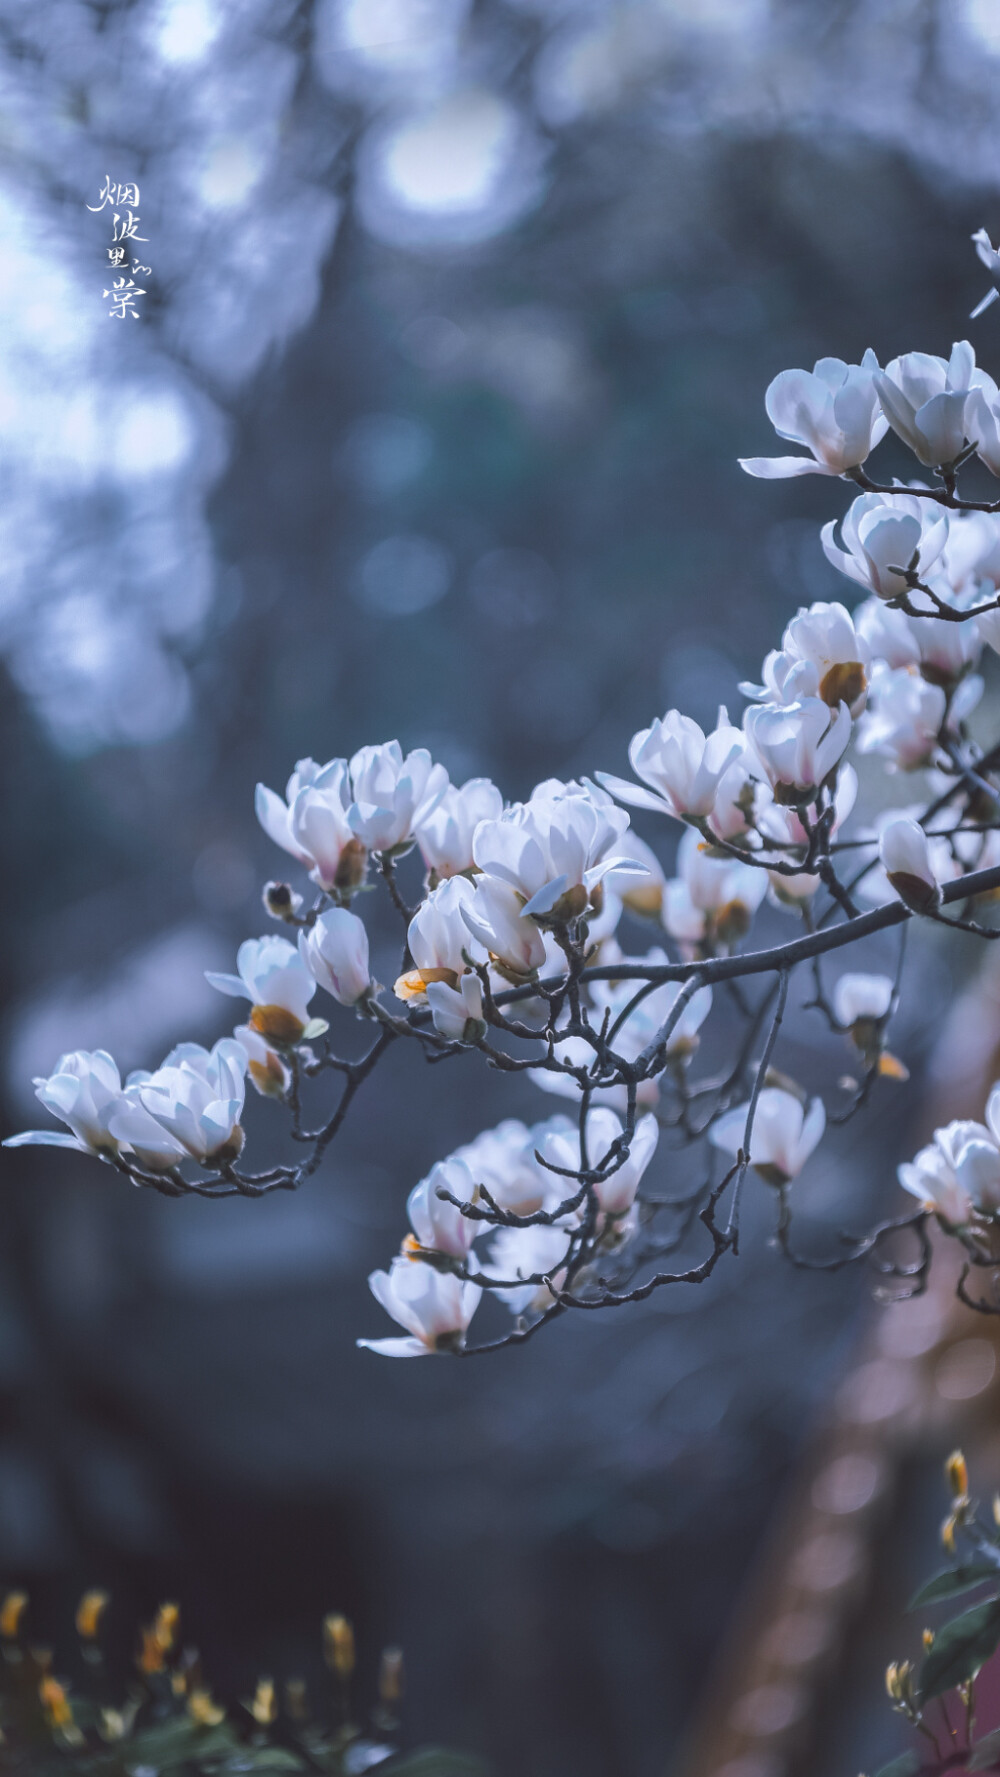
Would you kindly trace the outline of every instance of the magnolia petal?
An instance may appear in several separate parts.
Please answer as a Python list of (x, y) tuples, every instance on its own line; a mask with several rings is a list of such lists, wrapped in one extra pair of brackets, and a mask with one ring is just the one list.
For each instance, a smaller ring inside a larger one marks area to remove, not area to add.
[(405, 1337), (390, 1337), (373, 1340), (359, 1338), (355, 1342), (357, 1347), (368, 1349), (381, 1355), (398, 1358), (420, 1357), (430, 1355), (439, 1355), (421, 1340), (412, 1336)]
[(250, 997), (246, 984), (239, 976), (230, 974), (211, 971), (205, 971), (205, 979), (215, 988), (226, 995), (246, 999)]
[(71, 1134), (65, 1132), (42, 1130), (33, 1130), (16, 1134), (4, 1140), (1, 1145), (6, 1148), (14, 1148), (33, 1145), (40, 1145), (74, 1149), (81, 1152), (90, 1152), (86, 1145)]
[(747, 474), (760, 479), (781, 479), (813, 474), (828, 476), (840, 475), (840, 471), (814, 459), (794, 456), (771, 458), (758, 457), (738, 460), (739, 465)]

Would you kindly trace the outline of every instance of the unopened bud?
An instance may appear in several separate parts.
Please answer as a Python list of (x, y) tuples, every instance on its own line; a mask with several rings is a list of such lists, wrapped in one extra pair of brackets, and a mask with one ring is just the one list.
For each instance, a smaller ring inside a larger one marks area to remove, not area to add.
[(302, 902), (301, 896), (296, 895), (288, 883), (277, 881), (270, 881), (265, 886), (263, 892), (263, 901), (265, 909), (271, 917), (278, 920), (287, 921), (295, 917)]
[(356, 838), (352, 838), (342, 849), (335, 873), (334, 886), (341, 894), (349, 895), (361, 886), (365, 878), (368, 861), (368, 853), (362, 842)]
[(95, 1589), (84, 1594), (79, 1603), (75, 1620), (78, 1635), (85, 1641), (91, 1641), (97, 1636), (101, 1618), (109, 1601), (109, 1594), (103, 1590)]
[(912, 1690), (911, 1681), (912, 1668), (910, 1661), (892, 1662), (886, 1670), (885, 1679), (887, 1694), (895, 1704), (904, 1704), (909, 1698)]
[(403, 1650), (397, 1647), (388, 1647), (382, 1651), (379, 1674), (379, 1695), (383, 1704), (394, 1704), (399, 1702), (403, 1693)]
[(344, 1680), (352, 1675), (355, 1665), (355, 1648), (353, 1628), (347, 1618), (339, 1614), (329, 1614), (323, 1622), (324, 1655), (327, 1665)]
[(276, 1719), (278, 1710), (274, 1682), (269, 1676), (258, 1680), (254, 1697), (248, 1708), (255, 1721), (262, 1726), (268, 1725)]
[(192, 1690), (187, 1705), (187, 1711), (191, 1721), (200, 1726), (218, 1726), (225, 1718), (225, 1709), (215, 1703), (209, 1690), (204, 1688)]
[(944, 1464), (944, 1472), (951, 1494), (957, 1501), (968, 1497), (968, 1474), (967, 1465), (963, 1454), (959, 1449), (949, 1455)]
[(935, 1637), (934, 1633), (930, 1628), (925, 1628), (922, 1633), (922, 1644), (925, 1652), (929, 1652), (934, 1643)]
[(942, 1545), (949, 1554), (954, 1554), (956, 1546), (955, 1540), (957, 1525), (957, 1521), (955, 1515), (951, 1515), (941, 1524), (940, 1538)]
[(0, 1608), (0, 1638), (7, 1640), (15, 1639), (18, 1635), (22, 1618), (28, 1603), (28, 1594), (22, 1591), (14, 1591), (7, 1593)]

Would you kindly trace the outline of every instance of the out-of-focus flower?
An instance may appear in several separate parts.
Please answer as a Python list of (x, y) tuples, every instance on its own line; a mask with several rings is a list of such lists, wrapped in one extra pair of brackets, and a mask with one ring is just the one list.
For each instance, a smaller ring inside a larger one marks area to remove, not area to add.
[(462, 906), (462, 916), (472, 936), (483, 945), (497, 968), (509, 978), (519, 981), (531, 978), (546, 961), (546, 949), (542, 933), (532, 919), (523, 917), (524, 899), (512, 886), (496, 877), (481, 875), (476, 879), (472, 904)]
[(477, 1220), (462, 1215), (460, 1210), (437, 1194), (440, 1186), (464, 1203), (471, 1203), (475, 1194), (476, 1184), (466, 1162), (454, 1155), (434, 1165), (429, 1174), (414, 1187), (408, 1198), (407, 1209), (412, 1228), (420, 1246), (430, 1251), (462, 1260), (467, 1256), (482, 1226)]
[(308, 1020), (308, 1007), (315, 991), (315, 982), (295, 946), (283, 937), (268, 935), (256, 940), (245, 940), (237, 951), (237, 975), (206, 971), (206, 980), (222, 993), (251, 1000), (253, 1007), (249, 1021), (252, 1028), (273, 1042), (292, 1045), (300, 1040)]
[[(795, 808), (773, 803), (761, 811), (758, 826), (764, 841), (782, 846), (808, 848), (809, 837)], [(798, 910), (815, 894), (823, 879), (818, 874), (807, 872), (789, 873), (773, 868), (768, 871), (771, 899), (777, 906)], [(838, 771), (834, 799), (834, 817), (830, 829), (830, 838), (834, 836), (853, 809), (859, 783), (852, 765), (842, 764)], [(780, 861), (787, 863), (792, 862), (792, 857), (786, 852)], [(766, 859), (769, 853), (765, 850), (761, 855)]]
[(918, 913), (928, 913), (941, 904), (941, 891), (934, 869), (927, 835), (916, 820), (901, 814), (886, 823), (880, 834), (879, 855), (890, 885), (905, 904)]
[(891, 669), (877, 663), (873, 672), (871, 700), (859, 726), (857, 744), (859, 753), (877, 753), (889, 760), (892, 768), (909, 771), (927, 765), (937, 750), (939, 735), (947, 715), (947, 698), (944, 690), (906, 667)]
[(823, 549), (831, 563), (847, 576), (885, 600), (896, 598), (907, 592), (906, 574), (912, 566), (924, 574), (942, 552), (948, 536), (948, 517), (936, 504), (904, 492), (888, 494), (867, 493), (854, 500), (839, 526), (843, 547), (836, 540), (837, 525), (831, 521), (820, 532)]
[(892, 669), (914, 666), (919, 667), (921, 656), (916, 623), (904, 611), (890, 607), (873, 595), (861, 603), (854, 612), (854, 622), (857, 632), (866, 641), (876, 666), (880, 661)]
[(194, 1042), (177, 1045), (154, 1074), (130, 1076), (139, 1102), (190, 1157), (198, 1161), (221, 1160), (237, 1156), (242, 1146), (243, 1134), (240, 1123), (244, 1100), (244, 1078), (248, 1063), (247, 1051), (233, 1038), (223, 1038), (209, 1051)]
[(666, 883), (663, 900), (663, 924), (668, 933), (685, 946), (702, 944), (707, 938), (730, 946), (747, 935), (754, 915), (768, 889), (767, 871), (732, 859), (712, 857), (709, 845), (692, 829), (682, 837), (677, 854), (678, 876)]
[(817, 792), (835, 770), (850, 740), (852, 724), (849, 710), (843, 702), (834, 711), (819, 697), (809, 697), (788, 705), (760, 704), (748, 708), (743, 719), (746, 734), (779, 803), (804, 803), (814, 800)]
[[(651, 848), (630, 828), (626, 847), (634, 862), (645, 866), (646, 875), (640, 876), (629, 871), (618, 878), (612, 869), (602, 884), (606, 897), (615, 896), (631, 913), (658, 919), (661, 913), (665, 873), (659, 860)], [(617, 924), (616, 919), (607, 932), (599, 928), (604, 922), (589, 922), (590, 941), (598, 941), (608, 936)]]
[(645, 788), (608, 773), (597, 772), (599, 782), (618, 799), (632, 806), (648, 808), (680, 818), (707, 818), (714, 809), (721, 781), (728, 768), (746, 752), (744, 734), (730, 724), (726, 710), (720, 707), (717, 728), (707, 736), (693, 719), (671, 709), (648, 728), (635, 734), (629, 748), (630, 763)]
[[(824, 1133), (827, 1118), (822, 1101), (816, 1097), (806, 1107), (796, 1095), (778, 1087), (764, 1087), (758, 1097), (752, 1132), (749, 1159), (754, 1169), (766, 1182), (777, 1186), (785, 1184), (797, 1176)], [(710, 1128), (710, 1139), (712, 1144), (735, 1157), (742, 1149), (749, 1106), (745, 1104), (723, 1114)]]
[(984, 371), (976, 369), (974, 350), (967, 340), (955, 343), (949, 360), (921, 352), (908, 353), (890, 362), (884, 371), (875, 370), (874, 382), (882, 409), (894, 431), (927, 467), (951, 465), (961, 453), (966, 442), (966, 405), (971, 390), (984, 388), (996, 396), (996, 386)]
[[(656, 1149), (660, 1128), (655, 1116), (641, 1116), (635, 1126), (627, 1157), (619, 1168), (593, 1187), (603, 1214), (613, 1218), (621, 1217), (630, 1209), (645, 1171)], [(587, 1157), (590, 1167), (599, 1166), (623, 1132), (623, 1124), (613, 1109), (600, 1106), (589, 1111), (586, 1124)], [(581, 1151), (579, 1129), (550, 1133), (543, 1139), (541, 1150), (544, 1158), (554, 1164), (575, 1172), (581, 1168)], [(562, 1182), (568, 1194), (573, 1190), (573, 1180), (566, 1179)]]
[(543, 1281), (495, 1291), (496, 1296), (514, 1316), (542, 1314), (554, 1304), (553, 1290), (560, 1291), (566, 1283), (565, 1261), (572, 1236), (567, 1228), (541, 1224), (523, 1228), (500, 1229), (492, 1241), (485, 1270), (490, 1277), (502, 1279), (545, 1277), (551, 1278), (552, 1290)]
[(429, 984), (437, 982), (456, 990), (468, 966), (462, 951), (478, 962), (485, 962), (487, 951), (471, 934), (462, 910), (473, 907), (475, 896), (473, 884), (464, 876), (456, 875), (445, 880), (429, 893), (410, 922), (407, 937), (408, 947), (415, 966), (397, 979), (394, 988), (397, 997), (405, 1001), (424, 1001)]
[(848, 972), (839, 977), (833, 990), (832, 1005), (838, 1023), (845, 1029), (850, 1029), (860, 1020), (879, 1022), (887, 1015), (892, 1000), (893, 983), (888, 976), (858, 972)]
[[(1000, 282), (1000, 254), (993, 247), (986, 228), (981, 228), (971, 236), (978, 257), (993, 279)], [(1000, 292), (995, 281), (994, 286), (978, 304), (971, 313), (970, 318), (976, 319), (995, 302)]]
[(450, 781), (443, 765), (433, 763), (427, 749), (416, 749), (404, 757), (398, 740), (360, 749), (350, 760), (350, 775), (354, 799), (347, 813), (352, 832), (370, 850), (384, 854), (399, 854), (412, 844), (417, 830), (425, 825), (447, 789)]
[[(525, 803), (512, 805), (496, 819), (482, 822), (476, 829), (473, 845), (476, 866), (488, 877), (503, 882), (525, 898), (521, 916), (557, 922), (578, 917), (586, 911), (594, 890), (612, 867), (619, 875), (627, 869), (630, 860), (623, 854), (622, 837), (629, 825), (629, 816), (613, 804), (611, 798), (573, 791), (564, 795), (548, 794), (550, 786), (544, 785)], [(636, 874), (643, 875), (642, 866), (636, 866)]]
[(812, 372), (796, 369), (784, 370), (770, 383), (765, 396), (766, 412), (779, 436), (803, 445), (813, 453), (811, 459), (797, 456), (740, 459), (741, 468), (755, 477), (771, 479), (814, 473), (836, 476), (862, 464), (884, 435), (888, 423), (880, 410), (872, 375), (879, 369), (875, 353), (869, 348), (858, 366), (833, 358), (819, 359)]
[(443, 1272), (417, 1258), (402, 1256), (394, 1259), (389, 1271), (375, 1271), (369, 1277), (369, 1286), (377, 1301), (396, 1322), (408, 1331), (409, 1336), (357, 1341), (358, 1346), (392, 1357), (408, 1357), (458, 1352), (463, 1348), (469, 1323), (481, 1297), (481, 1287), (473, 1282), (462, 1280), (452, 1272)]
[(347, 760), (337, 758), (320, 767), (311, 758), (299, 761), (286, 787), (286, 802), (261, 783), (257, 785), (255, 803), (258, 820), (270, 837), (308, 869), (311, 879), (330, 894), (350, 894), (364, 879), (367, 857), (365, 847), (354, 834), (347, 817), (353, 797)]
[(246, 1052), (248, 1060), (248, 1074), (257, 1091), (263, 1096), (279, 1098), (283, 1096), (291, 1080), (290, 1072), (280, 1055), (249, 1024), (235, 1028), (233, 1035)]
[(481, 820), (498, 818), (503, 809), (503, 799), (500, 791), (488, 778), (474, 778), (459, 786), (448, 785), (436, 806), (415, 827), (416, 838), (432, 884), (471, 870), (474, 865), (472, 842), (475, 829)]
[(48, 1110), (69, 1128), (71, 1134), (53, 1130), (32, 1130), (15, 1135), (4, 1141), (3, 1146), (50, 1145), (99, 1154), (115, 1154), (118, 1148), (118, 1139), (111, 1133), (110, 1120), (123, 1102), (123, 1088), (118, 1068), (111, 1056), (103, 1051), (80, 1051), (64, 1053), (50, 1078), (35, 1077), (35, 1095)]
[[(644, 997), (615, 1036), (612, 1046), (625, 1060), (634, 1060), (663, 1027), (681, 990), (679, 982), (664, 982)], [(687, 1059), (699, 1045), (698, 1032), (712, 1008), (712, 989), (707, 986), (698, 989), (687, 1003), (667, 1039), (665, 1053), (672, 1059)], [(613, 1026), (640, 986), (634, 979), (591, 982), (590, 993), (598, 1016), (610, 1011), (609, 1030)], [(604, 956), (604, 961), (655, 967), (670, 961), (661, 947), (651, 948), (644, 956), (622, 954), (615, 945), (614, 954)], [(656, 1102), (656, 1081), (644, 1081), (639, 1086), (639, 1103), (648, 1102), (645, 1089), (652, 1087), (651, 1101)], [(572, 1081), (565, 1083), (556, 1075), (548, 1077), (575, 1094), (576, 1088)], [(612, 1102), (611, 1098), (602, 1101), (599, 1094), (594, 1102)], [(611, 1088), (613, 1094), (623, 1090)]]
[(449, 1040), (467, 1044), (478, 1042), (486, 1033), (487, 1026), (483, 1014), (483, 993), (479, 977), (472, 973), (465, 973), (454, 988), (446, 981), (431, 981), (426, 988), (426, 996), (435, 1029)]
[(471, 1142), (454, 1151), (452, 1158), (464, 1161), (476, 1183), (485, 1186), (493, 1200), (504, 1210), (520, 1215), (529, 1215), (561, 1198), (561, 1183), (555, 1175), (540, 1166), (535, 1153), (550, 1131), (560, 1133), (572, 1132), (575, 1126), (569, 1118), (558, 1116), (530, 1128), (518, 1119), (505, 1119), (495, 1128), (484, 1131)]
[(362, 920), (346, 908), (331, 908), (319, 915), (310, 929), (299, 933), (299, 951), (303, 966), (309, 976), (344, 1006), (354, 1006), (367, 997), (371, 987), (368, 934)]
[[(1000, 1154), (994, 1129), (971, 1120), (956, 1120), (938, 1129), (931, 1144), (919, 1151), (912, 1162), (901, 1164), (898, 1169), (899, 1181), (908, 1192), (934, 1211), (947, 1224), (960, 1227), (966, 1224), (974, 1210), (985, 1216), (994, 1216), (1000, 1208)], [(987, 1111), (994, 1107), (993, 1123), (997, 1123), (995, 1087)]]
[(865, 638), (857, 631), (851, 615), (841, 603), (818, 603), (800, 610), (784, 631), (781, 650), (771, 651), (763, 664), (762, 685), (744, 684), (739, 687), (745, 695), (779, 704), (795, 703), (804, 698), (819, 698), (835, 710), (843, 701), (855, 717), (865, 708), (871, 652)]

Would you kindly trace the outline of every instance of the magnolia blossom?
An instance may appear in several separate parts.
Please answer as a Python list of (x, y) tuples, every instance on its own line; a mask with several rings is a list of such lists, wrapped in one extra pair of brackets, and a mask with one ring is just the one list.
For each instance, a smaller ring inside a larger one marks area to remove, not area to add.
[(463, 911), (472, 907), (475, 897), (474, 885), (464, 876), (452, 876), (429, 893), (410, 922), (407, 935), (408, 947), (415, 967), (397, 978), (393, 991), (404, 1001), (425, 1000), (429, 983), (442, 982), (455, 990), (468, 967), (465, 955), (478, 962), (486, 961), (486, 949), (470, 933)]
[(859, 725), (857, 745), (860, 754), (877, 753), (888, 759), (893, 769), (908, 771), (927, 765), (935, 755), (947, 712), (946, 691), (906, 668), (890, 669), (877, 666), (874, 672), (871, 702)]
[[(660, 1128), (654, 1116), (643, 1116), (636, 1123), (627, 1157), (619, 1167), (593, 1186), (601, 1211), (610, 1218), (620, 1217), (630, 1209), (645, 1171), (656, 1149)], [(623, 1133), (623, 1124), (612, 1108), (600, 1106), (589, 1111), (586, 1124), (587, 1157), (590, 1167), (599, 1167)], [(551, 1132), (543, 1141), (541, 1151), (545, 1159), (572, 1172), (580, 1170), (582, 1162), (579, 1129), (575, 1128), (570, 1132)], [(568, 1192), (573, 1190), (572, 1180), (563, 1181)]]
[(41, 1145), (64, 1147), (99, 1154), (115, 1154), (119, 1144), (110, 1127), (112, 1117), (123, 1101), (123, 1088), (117, 1064), (106, 1051), (80, 1051), (64, 1053), (50, 1078), (36, 1077), (33, 1083), (36, 1096), (48, 1111), (69, 1127), (70, 1134), (54, 1130), (31, 1130), (12, 1136), (2, 1143), (6, 1147)]
[(921, 651), (918, 631), (921, 620), (912, 620), (906, 612), (889, 606), (873, 595), (861, 603), (854, 612), (854, 622), (857, 633), (864, 639), (874, 660), (873, 672), (878, 670), (880, 663), (892, 669), (907, 667), (920, 667)]
[(248, 1064), (247, 1072), (256, 1089), (262, 1096), (279, 1098), (283, 1096), (291, 1082), (291, 1073), (281, 1056), (249, 1024), (235, 1028), (233, 1035), (246, 1052)]
[(311, 759), (300, 760), (287, 784), (285, 801), (261, 783), (257, 785), (255, 803), (257, 817), (269, 837), (308, 869), (311, 879), (330, 894), (351, 893), (364, 879), (367, 855), (364, 847), (354, 834), (347, 818), (352, 799), (349, 769), (346, 759), (337, 758), (320, 767)]
[(425, 825), (450, 784), (444, 766), (433, 763), (426, 749), (416, 749), (404, 757), (398, 740), (382, 744), (361, 748), (350, 760), (350, 774), (354, 800), (347, 811), (350, 828), (360, 842), (370, 850), (385, 854), (399, 853), (412, 843), (416, 832)]
[(882, 828), (879, 844), (879, 857), (890, 884), (901, 899), (917, 913), (931, 912), (941, 904), (941, 892), (935, 872), (927, 835), (916, 820), (901, 814), (888, 821)]
[(480, 1041), (486, 1034), (487, 1025), (483, 1013), (483, 991), (479, 976), (466, 972), (454, 988), (446, 981), (431, 981), (426, 988), (426, 997), (435, 1029), (447, 1039), (468, 1045)]
[(294, 945), (282, 937), (268, 935), (256, 940), (245, 940), (237, 954), (237, 976), (206, 970), (206, 979), (222, 993), (251, 1000), (253, 1007), (250, 1019), (251, 1027), (265, 1037), (281, 1043), (294, 1043), (300, 1040), (308, 1020), (308, 1007), (315, 991), (315, 983)]
[[(749, 1160), (755, 1170), (768, 1184), (783, 1185), (796, 1177), (825, 1132), (826, 1116), (822, 1101), (816, 1097), (807, 1106), (794, 1094), (779, 1087), (764, 1087), (758, 1097), (751, 1137)], [(745, 1104), (723, 1114), (711, 1127), (710, 1140), (715, 1146), (735, 1157), (742, 1151), (749, 1106)]]
[(832, 997), (833, 1010), (839, 1024), (846, 1030), (852, 1029), (859, 1023), (879, 1023), (887, 1016), (892, 999), (893, 985), (891, 978), (883, 975), (858, 972), (848, 972), (840, 976), (834, 987)]
[[(615, 1036), (613, 1048), (627, 1060), (633, 1061), (664, 1026), (682, 989), (680, 982), (665, 982), (645, 995)], [(712, 1008), (712, 989), (707, 986), (697, 989), (688, 1001), (666, 1040), (665, 1052), (668, 1057), (686, 1060), (698, 1046), (698, 1032)], [(590, 992), (598, 1016), (610, 1011), (609, 1030), (635, 995), (639, 984), (633, 979), (591, 982)], [(615, 955), (603, 956), (604, 961), (655, 967), (670, 962), (661, 947), (652, 948), (642, 956), (622, 954), (615, 945)], [(645, 1081), (639, 1086), (639, 1098), (642, 1103), (643, 1088), (656, 1083)]]
[(709, 845), (692, 829), (682, 836), (677, 855), (678, 876), (666, 883), (663, 901), (663, 924), (668, 933), (685, 945), (699, 944), (709, 936), (731, 945), (747, 934), (755, 912), (766, 894), (768, 882), (765, 870), (728, 858), (713, 857)]
[(762, 685), (744, 684), (739, 688), (745, 695), (779, 704), (791, 704), (806, 698), (819, 698), (834, 709), (844, 702), (855, 717), (864, 709), (872, 651), (842, 604), (820, 602), (800, 610), (784, 631), (781, 650), (773, 650), (764, 661)]
[(376, 1271), (369, 1275), (369, 1286), (377, 1301), (398, 1324), (407, 1329), (409, 1336), (357, 1341), (358, 1346), (392, 1357), (410, 1357), (460, 1351), (463, 1347), (468, 1326), (482, 1295), (481, 1286), (470, 1281), (464, 1281), (452, 1272), (443, 1272), (416, 1257), (400, 1256), (393, 1261), (389, 1271)]
[[(981, 228), (970, 237), (976, 247), (977, 256), (994, 280), (1000, 280), (1000, 254), (993, 248), (987, 229)], [(1000, 291), (995, 285), (972, 311), (969, 318), (976, 319), (1000, 296)]]
[(434, 808), (415, 827), (416, 838), (426, 867), (433, 882), (468, 872), (474, 865), (472, 843), (475, 830), (480, 821), (498, 818), (504, 806), (500, 790), (487, 778), (473, 778), (460, 787), (449, 784)]
[[(809, 837), (795, 808), (774, 803), (762, 810), (759, 827), (766, 846), (761, 856), (768, 858), (768, 846), (808, 848)], [(821, 885), (822, 878), (815, 872), (789, 872), (772, 868), (768, 871), (771, 899), (778, 907), (801, 909), (803, 903), (809, 901)], [(847, 763), (839, 768), (833, 802), (834, 816), (830, 829), (831, 839), (851, 813), (857, 796), (858, 780), (853, 767)], [(788, 849), (782, 849), (781, 862), (791, 863), (793, 859)]]
[(303, 966), (312, 980), (324, 988), (342, 1005), (353, 1006), (366, 998), (371, 988), (368, 935), (362, 920), (345, 908), (332, 908), (320, 914), (310, 929), (299, 933), (299, 952)]
[(446, 1190), (463, 1203), (472, 1203), (476, 1185), (467, 1163), (455, 1155), (433, 1166), (430, 1173), (413, 1188), (407, 1202), (407, 1212), (418, 1243), (422, 1248), (461, 1260), (465, 1259), (481, 1229), (481, 1223), (462, 1215), (460, 1210), (439, 1195), (439, 1190)]
[(813, 800), (818, 789), (834, 772), (849, 742), (852, 726), (850, 712), (843, 702), (833, 711), (820, 697), (809, 697), (787, 705), (762, 704), (751, 706), (745, 713), (744, 728), (777, 799), (782, 802), (804, 802)]
[(134, 1088), (137, 1101), (190, 1157), (201, 1162), (234, 1157), (242, 1148), (243, 1134), (240, 1123), (244, 1100), (244, 1078), (248, 1063), (247, 1053), (238, 1041), (227, 1037), (216, 1043), (210, 1052), (196, 1043), (182, 1043), (172, 1050), (156, 1073), (130, 1075), (130, 1088)]
[(755, 477), (770, 479), (814, 473), (837, 476), (863, 463), (887, 430), (887, 421), (880, 410), (873, 380), (879, 362), (870, 348), (858, 366), (833, 358), (819, 359), (812, 372), (795, 369), (783, 371), (770, 383), (765, 396), (766, 411), (779, 436), (805, 446), (812, 454), (811, 459), (798, 456), (740, 459), (741, 468)]
[(577, 1126), (568, 1117), (557, 1116), (530, 1128), (518, 1119), (506, 1119), (494, 1128), (484, 1131), (471, 1142), (454, 1151), (452, 1158), (464, 1161), (477, 1185), (483, 1186), (501, 1209), (519, 1215), (529, 1215), (561, 1200), (563, 1182), (539, 1164), (536, 1153), (550, 1133), (571, 1133)]
[[(630, 827), (627, 844), (631, 860), (645, 869), (646, 875), (637, 875), (630, 869), (618, 876), (613, 868), (604, 879), (605, 910), (597, 920), (588, 920), (590, 942), (598, 942), (610, 936), (616, 927), (622, 904), (631, 912), (638, 915), (659, 918), (661, 912), (665, 873), (659, 860), (651, 848)], [(618, 915), (607, 903), (613, 898), (619, 901)]]
[(683, 819), (708, 817), (713, 811), (723, 778), (729, 767), (746, 752), (744, 734), (730, 724), (725, 707), (720, 707), (716, 729), (707, 736), (693, 719), (673, 710), (633, 736), (629, 749), (630, 762), (645, 788), (602, 771), (597, 774), (599, 781), (620, 800), (632, 806), (648, 808)]
[(516, 981), (530, 979), (546, 961), (546, 948), (542, 933), (532, 918), (523, 917), (525, 901), (515, 888), (496, 877), (481, 875), (476, 879), (472, 904), (462, 904), (462, 916), (471, 935), (483, 945), (497, 968)]
[(847, 576), (887, 601), (901, 596), (909, 590), (906, 575), (912, 566), (924, 574), (942, 552), (948, 535), (948, 517), (937, 505), (904, 492), (888, 494), (867, 493), (854, 500), (839, 526), (843, 547), (836, 541), (837, 525), (831, 521), (820, 531), (823, 549), (831, 563)]
[(974, 1121), (956, 1120), (937, 1130), (932, 1144), (919, 1151), (912, 1162), (901, 1164), (898, 1169), (899, 1180), (905, 1189), (937, 1214), (947, 1224), (960, 1227), (968, 1222), (973, 1211), (985, 1216), (994, 1216), (1000, 1208), (1000, 1151), (997, 1136), (999, 1103), (995, 1087), (987, 1106), (988, 1127)]
[(568, 1229), (541, 1224), (523, 1228), (500, 1229), (492, 1241), (485, 1270), (490, 1277), (508, 1280), (519, 1278), (550, 1277), (552, 1289), (543, 1281), (495, 1291), (496, 1296), (514, 1316), (540, 1315), (553, 1305), (556, 1298), (552, 1292), (562, 1290), (566, 1281), (566, 1261), (572, 1236)]
[[(497, 819), (481, 822), (472, 841), (476, 866), (488, 877), (506, 884), (523, 898), (522, 917), (568, 919), (583, 914), (594, 890), (611, 868), (621, 873), (631, 861), (622, 854), (621, 840), (629, 824), (629, 816), (607, 799), (581, 791), (554, 796), (537, 790), (529, 802), (508, 807)], [(642, 865), (635, 865), (636, 873), (642, 875)]]
[(892, 428), (925, 466), (934, 467), (953, 463), (967, 443), (966, 405), (971, 389), (985, 387), (996, 395), (996, 386), (983, 370), (976, 370), (974, 349), (967, 341), (955, 343), (949, 360), (916, 351), (891, 361), (884, 372), (876, 370), (873, 377), (880, 404)]

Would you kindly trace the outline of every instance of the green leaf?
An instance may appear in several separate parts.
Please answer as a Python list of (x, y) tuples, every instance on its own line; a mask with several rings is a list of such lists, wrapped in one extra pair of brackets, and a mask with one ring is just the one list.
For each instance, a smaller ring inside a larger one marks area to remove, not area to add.
[(875, 1777), (914, 1777), (921, 1768), (921, 1762), (917, 1754), (911, 1750), (902, 1754), (882, 1767), (875, 1773)]
[(920, 1681), (920, 1695), (925, 1702), (944, 1693), (977, 1674), (1000, 1642), (1000, 1600), (991, 1599), (956, 1618), (938, 1631), (923, 1664)]
[(488, 1767), (480, 1760), (472, 1755), (456, 1752), (441, 1748), (428, 1747), (417, 1750), (398, 1759), (390, 1759), (377, 1769), (385, 1772), (385, 1777), (489, 1777)]
[(967, 1766), (968, 1771), (993, 1770), (1000, 1762), (1000, 1727), (986, 1735), (975, 1744)]
[(991, 1578), (1000, 1587), (1000, 1570), (995, 1564), (984, 1562), (973, 1562), (944, 1570), (936, 1575), (916, 1592), (907, 1607), (910, 1612), (957, 1595)]

